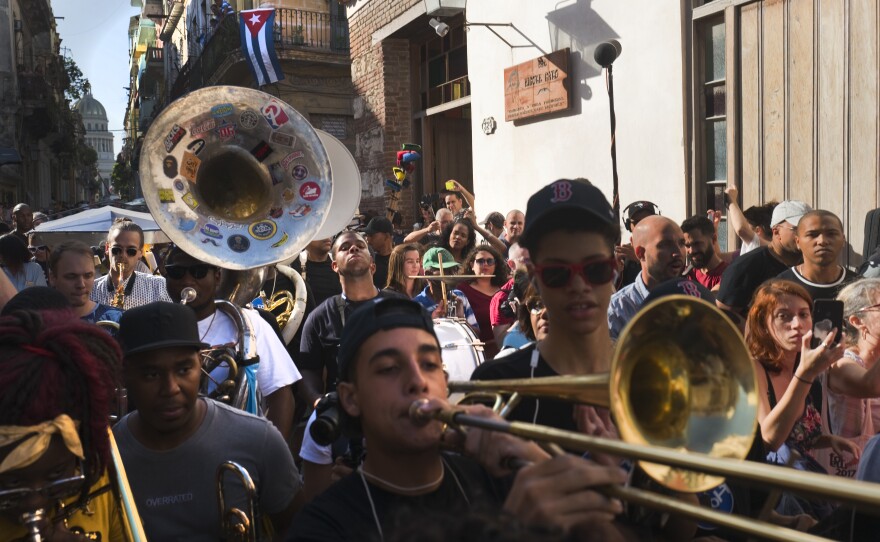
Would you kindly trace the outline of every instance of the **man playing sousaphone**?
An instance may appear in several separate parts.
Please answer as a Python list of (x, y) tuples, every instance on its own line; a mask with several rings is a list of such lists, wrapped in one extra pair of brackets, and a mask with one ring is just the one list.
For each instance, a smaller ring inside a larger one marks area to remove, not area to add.
[[(195, 312), (197, 317), (200, 340), (213, 347), (236, 344), (239, 331), (231, 317), (223, 311), (218, 309), (215, 300), (221, 272), (219, 268), (201, 261), (175, 246), (166, 255), (164, 269), (168, 295), (180, 302), (184, 288), (191, 288), (196, 296), (187, 303)], [(292, 430), (294, 403), (292, 385), (302, 377), (284, 346), (272, 328), (255, 310), (239, 309), (242, 317), (249, 323), (259, 360), (256, 370), (256, 382), (263, 401), (263, 412), (288, 441)], [(222, 366), (212, 371), (212, 378), (218, 382), (224, 381), (227, 369)]]
[(108, 274), (96, 280), (90, 296), (93, 301), (125, 310), (155, 301), (171, 301), (166, 291), (164, 278), (139, 272), (135, 270), (138, 263), (143, 255), (144, 233), (140, 226), (128, 219), (117, 219), (108, 231), (106, 251), (110, 264), (110, 270)]

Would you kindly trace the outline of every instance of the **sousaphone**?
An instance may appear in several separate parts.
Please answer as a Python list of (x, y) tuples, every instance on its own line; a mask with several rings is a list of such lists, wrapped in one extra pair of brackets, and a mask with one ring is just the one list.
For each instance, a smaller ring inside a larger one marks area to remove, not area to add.
[(172, 241), (200, 260), (231, 270), (247, 270), (292, 259), (312, 240), (330, 215), (334, 189), (330, 158), (314, 129), (294, 108), (273, 96), (254, 89), (228, 86), (216, 86), (195, 91), (172, 103), (159, 114), (145, 137), (142, 149), (140, 173), (144, 199), (157, 223)]

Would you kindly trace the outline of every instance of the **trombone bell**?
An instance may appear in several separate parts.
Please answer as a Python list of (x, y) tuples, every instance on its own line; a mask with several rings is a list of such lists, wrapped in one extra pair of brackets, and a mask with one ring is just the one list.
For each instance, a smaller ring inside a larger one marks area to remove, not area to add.
[[(491, 392), (553, 398), (611, 408), (622, 440), (628, 443), (659, 447), (723, 458), (744, 459), (751, 447), (757, 422), (757, 382), (750, 354), (737, 328), (715, 306), (690, 296), (677, 295), (661, 298), (639, 312), (622, 333), (616, 345), (610, 373), (606, 374), (488, 381), (449, 382), (449, 392)], [(641, 462), (641, 467), (656, 481), (675, 491), (698, 492), (710, 489), (723, 482), (723, 478), (669, 466)]]

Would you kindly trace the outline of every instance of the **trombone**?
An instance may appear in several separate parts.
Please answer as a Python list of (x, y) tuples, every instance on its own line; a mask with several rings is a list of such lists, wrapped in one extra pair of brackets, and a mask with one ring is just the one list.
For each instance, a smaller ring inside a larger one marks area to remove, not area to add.
[[(494, 394), (513, 394), (507, 406), (524, 396), (546, 397), (610, 407), (623, 441), (600, 438), (527, 423), (481, 418), (448, 408), (429, 415), (448, 424), (506, 432), (526, 439), (554, 443), (570, 450), (604, 453), (636, 459), (649, 476), (672, 491), (701, 492), (716, 486), (729, 478), (845, 502), (873, 512), (880, 503), (880, 485), (744, 461), (752, 442), (757, 422), (757, 386), (753, 362), (737, 329), (716, 307), (690, 296), (668, 296), (649, 305), (632, 320), (617, 342), (609, 374), (487, 381), (449, 382), (449, 392), (471, 392), (483, 396)], [(720, 513), (634, 488), (610, 487), (603, 489), (611, 497), (708, 522), (769, 540), (825, 540), (765, 522)]]

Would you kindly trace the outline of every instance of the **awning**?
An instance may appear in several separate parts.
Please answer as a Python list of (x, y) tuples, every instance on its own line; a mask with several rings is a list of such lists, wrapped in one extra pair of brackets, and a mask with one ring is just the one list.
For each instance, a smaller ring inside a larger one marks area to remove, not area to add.
[(22, 163), (22, 159), (20, 154), (16, 149), (9, 147), (0, 147), (0, 166), (11, 164), (18, 164)]

